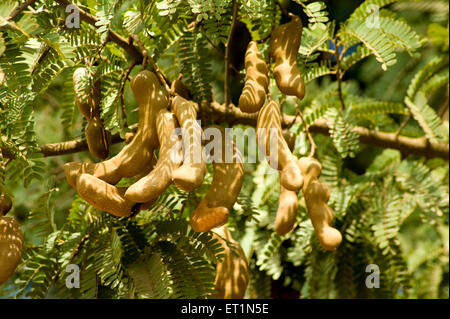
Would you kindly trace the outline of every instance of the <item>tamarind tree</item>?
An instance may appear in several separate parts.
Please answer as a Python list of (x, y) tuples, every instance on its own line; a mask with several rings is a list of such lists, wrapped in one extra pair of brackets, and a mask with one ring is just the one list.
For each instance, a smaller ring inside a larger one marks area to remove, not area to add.
[[(245, 298), (448, 298), (449, 250), (449, 91), (449, 0), (375, 0), (355, 1), (275, 0), (112, 0), (1, 0), (0, 5), (0, 213), (15, 217), (23, 231), (22, 257), (13, 275), (0, 286), (1, 298), (199, 298), (236, 296), (222, 291), (221, 274), (237, 275), (228, 268), (237, 263), (239, 287)], [(251, 129), (260, 126), (283, 130), (281, 147), (286, 148), (284, 165), (295, 172), (278, 174), (249, 142), (241, 149), (244, 165), (207, 163), (186, 167), (186, 153), (194, 157), (195, 150), (185, 151), (185, 163), (169, 160), (167, 130), (177, 126), (196, 132), (211, 126), (238, 129), (240, 138), (252, 140)], [(311, 212), (330, 212), (336, 238), (328, 247)], [(106, 157), (123, 168), (101, 176), (96, 171)], [(298, 169), (295, 159), (309, 156), (317, 174)], [(214, 201), (216, 224), (208, 224), (201, 219)], [(78, 169), (73, 180), (69, 179), (68, 162), (83, 163), (83, 175)], [(67, 285), (74, 265), (80, 270), (78, 285)], [(121, 199), (121, 207), (103, 203), (103, 196)], [(294, 185), (293, 173), (316, 185), (317, 193), (302, 180)], [(286, 227), (277, 210), (294, 217)], [(140, 84), (139, 76), (155, 77), (150, 84)], [(376, 283), (366, 280), (376, 268)], [(228, 230), (210, 231), (226, 222)], [(275, 37), (290, 47), (278, 46)], [(223, 188), (232, 195), (221, 196)], [(77, 184), (87, 185), (82, 193)], [(269, 106), (275, 109), (262, 116)]]

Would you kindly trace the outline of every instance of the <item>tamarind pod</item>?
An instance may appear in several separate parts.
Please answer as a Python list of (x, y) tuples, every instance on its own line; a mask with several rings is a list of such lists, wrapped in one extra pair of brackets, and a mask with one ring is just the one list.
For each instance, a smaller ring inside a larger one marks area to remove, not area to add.
[[(280, 181), (281, 185), (289, 190), (297, 192), (302, 186), (303, 182), (303, 178), (297, 163), (297, 159), (292, 153), (283, 136), (281, 125), (281, 112), (280, 107), (276, 101), (271, 100), (259, 111), (257, 122), (257, 132), (256, 137), (259, 148), (265, 153), (270, 165), (280, 170)], [(275, 154), (271, 154), (271, 139), (275, 139), (277, 150)], [(273, 155), (277, 156), (276, 162)]]
[[(228, 219), (229, 212), (235, 204), (243, 183), (244, 170), (241, 155), (232, 138), (226, 138), (226, 132), (224, 128), (215, 125), (210, 127), (219, 130), (222, 140), (220, 152), (221, 163), (213, 162), (213, 178), (210, 186), (205, 196), (191, 215), (190, 220), (190, 224), (194, 231), (199, 232), (209, 231), (211, 228), (218, 227), (226, 223)], [(232, 152), (231, 163), (226, 163), (226, 152)]]
[(10, 217), (2, 216), (0, 219), (0, 285), (7, 281), (13, 274), (16, 268), (20, 261), (21, 257), (24, 238), (20, 225), (15, 219)]
[(93, 105), (91, 97), (83, 90), (83, 78), (86, 78), (90, 76), (89, 71), (85, 68), (79, 68), (75, 70), (73, 76), (74, 92), (76, 104), (80, 112), (85, 118), (90, 119), (92, 116), (92, 109)]
[(177, 186), (185, 191), (190, 192), (202, 185), (206, 171), (206, 163), (203, 157), (203, 153), (201, 148), (202, 134), (202, 129), (196, 120), (197, 116), (197, 112), (194, 103), (187, 100), (180, 96), (174, 96), (172, 103), (172, 110), (174, 113), (182, 130), (182, 138), (184, 146), (183, 159), (183, 163), (180, 167), (173, 171), (173, 181)]
[(187, 88), (183, 83), (181, 80), (181, 77), (178, 78), (172, 82), (171, 86), (171, 90), (172, 92), (177, 94), (187, 100), (189, 100), (190, 96), (189, 90)]
[(177, 122), (174, 114), (166, 110), (161, 110), (158, 114), (156, 120), (158, 136), (160, 145), (159, 158), (155, 167), (150, 173), (129, 187), (125, 194), (125, 198), (140, 203), (147, 202), (160, 196), (172, 182), (172, 172), (181, 165), (182, 160), (181, 151), (181, 147), (176, 147), (180, 142), (176, 134)]
[(136, 203), (129, 200), (124, 197), (127, 188), (114, 186), (107, 183), (98, 178), (88, 174), (82, 174), (78, 177), (76, 188), (80, 196), (87, 202), (94, 207), (102, 211), (104, 211), (116, 216), (123, 217), (131, 215), (133, 207)]
[(335, 250), (340, 244), (342, 240), (342, 236), (340, 232), (331, 226), (334, 215), (332, 210), (326, 203), (328, 202), (330, 195), (328, 187), (319, 181), (318, 178), (321, 172), (321, 165), (317, 160), (310, 158), (303, 157), (297, 162), (305, 177), (305, 182), (303, 187), (303, 191), (308, 212), (314, 228), (317, 237), (322, 247), (326, 250)]
[[(236, 240), (232, 238), (230, 231), (224, 226), (213, 230), (213, 238), (217, 238), (225, 250), (223, 260), (216, 265), (216, 270), (215, 287), (217, 292), (214, 298), (225, 299), (240, 299), (244, 298), (247, 286), (249, 281), (248, 266), (247, 260), (244, 252), (242, 248)], [(233, 247), (228, 246), (226, 241), (230, 242)]]
[(280, 185), (280, 190), (279, 205), (276, 214), (275, 226), (275, 230), (278, 234), (282, 236), (288, 233), (293, 229), (296, 219), (298, 207), (298, 202), (297, 193), (293, 191), (288, 190)]
[(93, 117), (88, 123), (85, 129), (85, 135), (90, 153), (96, 157), (102, 160), (107, 159), (109, 152), (109, 143), (110, 137), (108, 133), (105, 129), (101, 120), (99, 117)]
[(6, 215), (9, 212), (12, 207), (12, 201), (10, 197), (5, 193), (0, 193), (0, 216)]
[(278, 87), (283, 94), (296, 96), (300, 99), (303, 99), (305, 92), (305, 85), (297, 65), (297, 55), (301, 43), (302, 29), (301, 19), (297, 16), (292, 16), (291, 21), (287, 23), (278, 26), (273, 29), (270, 39), (269, 54), (274, 60), (275, 64), (274, 65), (273, 74)]
[(259, 52), (256, 41), (250, 41), (245, 55), (245, 64), (246, 74), (244, 87), (241, 95), (239, 99), (239, 107), (243, 112), (252, 113), (256, 112), (263, 106), (267, 92), (268, 92), (269, 84), (268, 68), (263, 58)]
[(156, 115), (160, 110), (168, 107), (168, 100), (161, 89), (157, 76), (152, 72), (145, 70), (135, 76), (131, 82), (131, 87), (139, 106), (139, 116), (138, 129), (132, 141), (123, 148), (117, 155), (110, 159), (99, 163), (84, 163), (72, 162), (64, 165), (67, 180), (69, 184), (75, 187), (77, 176), (83, 173), (92, 175), (110, 184), (116, 184), (123, 177), (132, 177), (142, 172), (151, 160), (154, 148), (158, 147), (158, 140), (155, 121)]
[(293, 151), (295, 147), (296, 137), (297, 137), (296, 134), (295, 134), (287, 129), (286, 129), (282, 131), (283, 137), (285, 140), (291, 152)]

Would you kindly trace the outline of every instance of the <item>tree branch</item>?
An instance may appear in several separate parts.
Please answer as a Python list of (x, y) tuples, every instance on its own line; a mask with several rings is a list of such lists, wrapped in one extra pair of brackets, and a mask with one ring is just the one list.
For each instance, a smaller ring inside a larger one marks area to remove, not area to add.
[[(128, 40), (113, 30), (109, 30), (109, 40), (115, 43), (122, 48), (135, 60), (137, 64), (141, 64), (143, 60), (143, 56), (141, 52)], [(86, 22), (96, 27), (95, 23), (99, 20), (90, 14), (79, 8), (78, 8), (80, 15), (81, 20)], [(65, 0), (53, 0), (57, 3), (64, 7), (73, 4), (69, 1)]]
[(13, 11), (6, 19), (6, 21), (12, 20), (24, 10), (29, 6), (33, 4), (36, 0), (26, 0), (13, 10)]
[[(355, 127), (354, 129), (359, 135), (360, 142), (364, 144), (386, 148), (396, 149), (400, 151), (404, 154), (413, 154), (430, 158), (437, 157), (449, 160), (449, 144), (443, 143), (431, 143), (425, 137), (419, 138), (414, 138), (398, 136), (394, 133), (390, 133), (374, 131), (363, 127)], [(242, 112), (241, 110), (233, 105), (226, 106), (217, 102), (213, 102), (209, 107), (202, 107), (202, 111), (213, 123), (220, 124), (226, 121), (230, 126), (241, 124), (255, 127), (257, 120), (257, 113), (251, 114)], [(87, 142), (84, 140), (73, 140), (59, 143), (40, 145), (41, 152), (45, 157), (69, 154), (88, 150)], [(325, 120), (318, 120), (308, 127), (311, 133), (317, 133), (329, 135), (329, 126)], [(302, 120), (289, 115), (282, 114), (282, 127), (286, 129), (293, 121), (297, 123)], [(117, 143), (125, 141), (117, 134), (112, 136), (111, 143)], [(129, 128), (135, 131), (137, 127), (134, 125)]]

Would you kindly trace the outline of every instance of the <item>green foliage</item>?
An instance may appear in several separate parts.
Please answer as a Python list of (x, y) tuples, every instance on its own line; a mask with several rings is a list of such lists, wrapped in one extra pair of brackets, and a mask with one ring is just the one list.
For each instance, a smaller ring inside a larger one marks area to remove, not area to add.
[[(274, 226), (280, 191), (278, 174), (264, 162), (246, 164), (244, 185), (229, 218), (228, 227), (247, 255), (250, 277), (246, 298), (274, 298), (274, 287), (295, 291), (299, 298), (448, 298), (448, 219), (449, 215), (448, 160), (414, 156), (392, 149), (368, 146), (360, 142), (356, 127), (414, 138), (423, 137), (432, 143), (448, 143), (448, 48), (448, 1), (366, 0), (359, 4), (347, 20), (338, 23), (327, 1), (280, 1), (285, 9), (299, 14), (305, 23), (297, 61), (307, 88), (303, 101), (282, 95), (272, 80), (270, 84), (271, 97), (280, 102), (285, 113), (296, 117), (301, 110), (305, 122), (298, 121), (289, 128), (297, 135), (294, 154), (299, 157), (309, 154), (310, 143), (305, 133), (305, 125), (310, 128), (317, 147), (316, 156), (323, 166), (321, 179), (330, 189), (329, 205), (335, 213), (334, 226), (343, 234), (343, 242), (335, 252), (327, 252), (319, 246), (301, 191), (294, 230), (284, 236), (277, 235)], [(196, 233), (189, 227), (188, 216), (208, 190), (212, 172), (205, 177), (205, 184), (194, 192), (186, 193), (171, 185), (153, 206), (132, 218), (117, 218), (95, 209), (82, 200), (66, 183), (62, 167), (65, 162), (94, 160), (85, 152), (48, 158), (42, 157), (40, 145), (78, 139), (85, 123), (74, 102), (72, 73), (79, 67), (88, 67), (94, 75), (84, 84), (100, 79), (102, 84), (101, 116), (109, 132), (123, 136), (137, 120), (136, 107), (128, 82), (140, 69), (121, 47), (110, 40), (111, 29), (126, 40), (130, 34), (137, 35), (147, 51), (170, 81), (181, 73), (194, 101), (205, 107), (223, 95), (224, 51), (232, 21), (232, 1), (202, 0), (76, 1), (98, 20), (95, 26), (82, 22), (79, 29), (65, 28), (65, 11), (53, 1), (39, 0), (9, 23), (4, 23), (18, 1), (1, 1), (0, 9), (0, 189), (14, 196), (13, 215), (22, 223), (25, 234), (25, 245), (21, 263), (12, 279), (0, 288), (0, 296), (25, 298), (208, 298), (214, 292), (215, 266), (223, 256), (223, 246), (208, 233)], [(270, 32), (287, 17), (274, 0), (239, 0), (238, 16), (248, 29), (267, 62)], [(78, 264), (81, 275), (80, 289), (66, 289), (68, 264)], [(371, 289), (366, 286), (366, 266), (376, 264), (380, 270), (380, 288)], [(244, 78), (232, 70), (232, 101), (238, 101)], [(318, 134), (317, 121), (329, 125), (328, 135)], [(211, 119), (199, 111), (199, 118), (209, 123)], [(120, 185), (127, 186), (134, 180), (125, 178)], [(111, 146), (111, 156), (123, 146)]]

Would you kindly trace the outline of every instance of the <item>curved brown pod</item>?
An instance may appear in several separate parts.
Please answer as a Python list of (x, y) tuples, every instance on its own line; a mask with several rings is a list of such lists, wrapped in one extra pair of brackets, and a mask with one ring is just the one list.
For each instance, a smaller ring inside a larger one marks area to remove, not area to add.
[(22, 231), (20, 225), (14, 218), (4, 216), (0, 218), (0, 284), (2, 284), (8, 280), (13, 274), (16, 268), (20, 261), (22, 252), (22, 248), (24, 239)]
[[(234, 142), (231, 138), (227, 139), (225, 129), (219, 126), (212, 126), (210, 127), (218, 130), (222, 139), (220, 152), (220, 156), (213, 155), (221, 160), (221, 162), (213, 162), (213, 178), (208, 192), (191, 215), (190, 220), (191, 227), (198, 232), (205, 232), (215, 227), (219, 227), (226, 223), (229, 213), (236, 201), (242, 186), (243, 181), (244, 171), (241, 155)], [(227, 163), (226, 152), (231, 155), (230, 162)]]
[(181, 165), (182, 159), (180, 143), (176, 131), (178, 124), (174, 114), (166, 110), (162, 110), (158, 113), (156, 121), (158, 136), (160, 145), (159, 158), (154, 169), (151, 172), (129, 187), (125, 194), (125, 198), (140, 203), (146, 202), (158, 198), (167, 188), (172, 182), (173, 171)]
[[(220, 299), (240, 299), (244, 298), (247, 286), (249, 281), (248, 264), (244, 251), (238, 242), (232, 238), (230, 231), (224, 226), (222, 226), (213, 230), (213, 237), (219, 240), (225, 250), (223, 253), (225, 255), (222, 261), (216, 265), (216, 272), (215, 287), (217, 292), (214, 297)], [(233, 247), (228, 246), (229, 242)]]
[(135, 76), (131, 82), (131, 87), (139, 106), (139, 117), (138, 130), (131, 142), (124, 147), (117, 155), (106, 161), (98, 163), (87, 163), (73, 162), (65, 164), (64, 169), (66, 174), (66, 178), (70, 185), (76, 187), (76, 179), (80, 174), (85, 173), (92, 175), (110, 184), (116, 184), (123, 177), (132, 177), (142, 172), (152, 159), (153, 150), (158, 146), (158, 139), (156, 129), (156, 115), (160, 110), (168, 107), (168, 99), (164, 94), (159, 83), (157, 76), (152, 72), (145, 70)]
[(94, 207), (98, 209), (120, 217), (125, 217), (131, 215), (133, 207), (136, 203), (129, 200), (124, 197), (127, 188), (123, 187), (117, 187), (109, 184), (89, 174), (81, 174), (77, 180), (77, 190), (79, 195), (87, 202)]
[(275, 63), (273, 73), (275, 79), (278, 87), (283, 94), (296, 96), (300, 99), (303, 99), (305, 92), (305, 85), (297, 65), (297, 57), (301, 42), (302, 30), (302, 24), (301, 20), (298, 16), (292, 15), (290, 22), (275, 27), (271, 34), (270, 40), (269, 53), (274, 60)]
[(5, 193), (0, 193), (0, 216), (6, 215), (9, 212), (12, 207), (12, 201), (10, 197)]
[(303, 191), (308, 212), (314, 228), (317, 237), (322, 247), (326, 250), (335, 250), (340, 244), (342, 240), (342, 236), (340, 232), (331, 226), (334, 215), (332, 210), (326, 203), (328, 202), (330, 195), (328, 187), (318, 180), (322, 167), (318, 161), (310, 157), (303, 157), (298, 160), (298, 164), (304, 176), (305, 180), (303, 187)]
[(206, 171), (206, 163), (203, 156), (201, 148), (202, 136), (202, 129), (196, 120), (197, 116), (197, 112), (194, 103), (178, 95), (173, 98), (172, 105), (172, 110), (176, 117), (181, 128), (183, 144), (184, 144), (183, 160), (183, 164), (173, 172), (173, 181), (178, 187), (188, 192), (192, 191), (202, 185)]
[[(273, 100), (271, 100), (259, 111), (257, 122), (257, 142), (260, 149), (265, 152), (266, 156), (271, 166), (280, 170), (280, 182), (282, 186), (289, 190), (297, 192), (302, 186), (303, 182), (303, 178), (297, 163), (297, 159), (290, 150), (288, 145), (283, 136), (281, 125), (281, 112), (280, 107), (277, 102)], [(271, 155), (271, 143), (277, 148), (276, 152), (273, 150)], [(272, 157), (274, 156), (278, 157), (275, 159)]]
[(95, 117), (90, 120), (86, 126), (85, 131), (85, 135), (90, 153), (96, 157), (103, 160), (107, 158), (109, 153), (109, 149), (110, 137), (108, 133), (105, 129), (103, 125), (102, 121), (99, 117)]
[(246, 74), (244, 87), (241, 95), (239, 99), (239, 107), (243, 112), (252, 113), (257, 112), (263, 106), (267, 92), (268, 92), (269, 84), (268, 68), (258, 49), (256, 41), (251, 41), (248, 45), (245, 57), (245, 66)]

